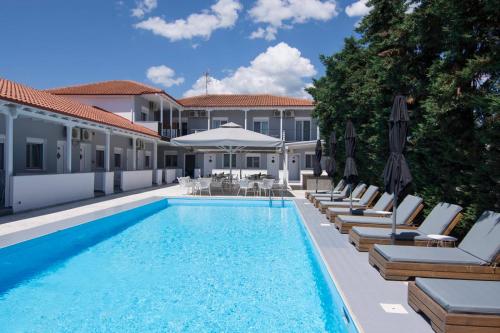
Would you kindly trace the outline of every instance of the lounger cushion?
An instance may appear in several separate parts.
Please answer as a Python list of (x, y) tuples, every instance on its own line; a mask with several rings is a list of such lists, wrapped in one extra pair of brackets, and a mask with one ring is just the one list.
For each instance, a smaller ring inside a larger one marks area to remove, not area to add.
[(365, 215), (380, 213), (382, 211), (378, 211), (373, 209), (356, 209), (357, 207), (353, 205), (353, 210), (352, 214), (351, 214), (350, 209), (351, 208), (340, 207), (336, 207), (328, 208), (328, 211), (336, 215), (358, 215), (362, 216)]
[(448, 227), (453, 220), (462, 209), (460, 206), (447, 203), (438, 203), (427, 216), (418, 229), (424, 234), (442, 234)]
[(378, 210), (386, 210), (390, 205), (393, 200), (393, 195), (386, 192), (378, 199), (378, 200), (376, 203), (373, 207), (373, 209)]
[(368, 205), (369, 202), (372, 197), (377, 193), (379, 188), (376, 186), (372, 185), (371, 184), (365, 192), (364, 192), (359, 201), (360, 204), (364, 205)]
[[(351, 231), (364, 238), (387, 239), (391, 239), (392, 230), (388, 228), (361, 227), (353, 227)], [(396, 238), (399, 240), (412, 240), (416, 238), (414, 237), (421, 236), (425, 236), (417, 230), (396, 229)]]
[(400, 224), (404, 224), (411, 216), (415, 211), (420, 204), (422, 203), (423, 199), (419, 197), (411, 195), (407, 195), (403, 201), (401, 202), (397, 208), (397, 223)]
[(380, 217), (358, 216), (342, 215), (337, 216), (337, 218), (343, 223), (365, 224), (374, 224), (391, 225), (392, 223), (392, 219), (390, 218)]
[(476, 222), (461, 242), (458, 247), (466, 252), (471, 254), (488, 262), (493, 262), (500, 251), (500, 214), (492, 211), (485, 211)]
[(352, 192), (352, 196), (353, 198), (357, 198), (360, 197), (363, 192), (366, 188), (366, 184), (358, 184), (354, 189)]
[(487, 263), (457, 248), (422, 247), (414, 246), (381, 245), (380, 244), (376, 244), (373, 249), (381, 254), (386, 259), (391, 262), (411, 262), (420, 263), (443, 264), (472, 265), (485, 265)]
[(416, 285), (449, 313), (491, 314), (500, 315), (500, 281), (486, 281), (464, 280), (441, 279), (423, 278), (416, 278)]
[[(326, 201), (320, 201), (320, 204), (324, 206), (332, 206), (346, 208), (349, 213), (350, 202), (348, 201), (328, 201), (324, 200)], [(364, 207), (367, 205), (361, 204), (359, 203), (361, 202), (353, 202), (352, 205), (352, 207), (357, 208)]]

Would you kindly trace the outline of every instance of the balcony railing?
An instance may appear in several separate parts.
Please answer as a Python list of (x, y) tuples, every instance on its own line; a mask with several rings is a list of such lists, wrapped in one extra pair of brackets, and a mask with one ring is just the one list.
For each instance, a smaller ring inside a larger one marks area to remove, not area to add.
[(162, 129), (161, 135), (162, 137), (171, 138), (175, 138), (179, 136), (178, 133), (178, 129)]

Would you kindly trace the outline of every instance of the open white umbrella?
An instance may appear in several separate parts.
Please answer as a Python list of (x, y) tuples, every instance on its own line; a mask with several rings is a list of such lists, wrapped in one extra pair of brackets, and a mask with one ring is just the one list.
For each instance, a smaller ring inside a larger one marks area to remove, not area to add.
[(210, 148), (217, 148), (229, 152), (230, 179), (232, 179), (232, 155), (235, 150), (249, 150), (261, 148), (273, 148), (277, 149), (281, 147), (283, 143), (280, 139), (272, 137), (256, 132), (244, 129), (237, 124), (231, 122), (225, 124), (218, 128), (179, 137), (171, 140), (171, 144), (184, 147), (195, 147), (199, 149)]

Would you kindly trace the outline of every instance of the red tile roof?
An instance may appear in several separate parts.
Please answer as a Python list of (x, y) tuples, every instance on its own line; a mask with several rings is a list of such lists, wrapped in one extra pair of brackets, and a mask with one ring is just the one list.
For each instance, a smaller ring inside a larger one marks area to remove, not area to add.
[(165, 93), (163, 90), (138, 82), (126, 80), (115, 80), (111, 81), (107, 81), (63, 87), (50, 89), (45, 91), (58, 95), (137, 95), (161, 93)]
[(103, 124), (128, 130), (155, 137), (159, 137), (157, 133), (145, 127), (135, 124), (124, 118), (113, 113), (87, 105), (79, 103), (70, 99), (54, 95), (44, 91), (34, 89), (6, 79), (0, 78), (0, 99), (7, 100), (13, 102), (38, 108), (94, 122)]
[(183, 106), (192, 108), (199, 107), (311, 107), (314, 105), (312, 100), (297, 98), (269, 95), (230, 94), (225, 95), (203, 95), (185, 98), (178, 100)]

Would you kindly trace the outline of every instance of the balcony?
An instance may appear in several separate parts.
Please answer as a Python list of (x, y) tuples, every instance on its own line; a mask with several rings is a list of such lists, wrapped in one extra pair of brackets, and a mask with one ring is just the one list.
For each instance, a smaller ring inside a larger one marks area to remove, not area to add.
[(162, 137), (165, 137), (170, 139), (175, 138), (179, 136), (178, 133), (178, 129), (162, 129), (161, 134)]
[(135, 121), (136, 124), (140, 125), (149, 129), (157, 133), (159, 132), (160, 122), (158, 121)]

